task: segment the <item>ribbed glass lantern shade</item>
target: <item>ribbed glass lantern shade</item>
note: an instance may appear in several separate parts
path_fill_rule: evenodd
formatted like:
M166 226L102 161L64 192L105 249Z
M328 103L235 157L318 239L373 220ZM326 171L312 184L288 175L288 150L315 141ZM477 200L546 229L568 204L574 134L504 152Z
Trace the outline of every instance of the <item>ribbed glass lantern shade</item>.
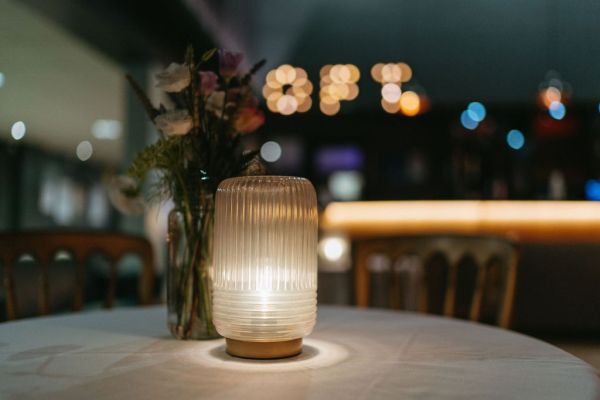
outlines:
M312 184L304 178L277 176L257 176L226 179L220 184L216 195L215 212L214 253L215 271L213 291L214 307L214 323L219 333L227 339L228 352L238 356L258 358L272 358L293 355L301 352L301 338L312 332L316 317L317 266L317 221L316 195Z

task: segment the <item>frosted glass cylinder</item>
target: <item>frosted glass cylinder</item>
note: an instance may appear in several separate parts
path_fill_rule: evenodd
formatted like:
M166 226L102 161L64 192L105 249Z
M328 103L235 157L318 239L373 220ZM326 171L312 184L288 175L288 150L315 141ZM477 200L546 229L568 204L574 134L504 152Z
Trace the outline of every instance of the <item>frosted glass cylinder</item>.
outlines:
M312 331L316 318L317 270L317 228L318 220L315 189L308 180L296 177L272 176L228 178L220 184L216 194L215 211L213 318L217 331L228 340L228 351L232 354L233 342L265 343L286 342L301 346L301 339ZM272 347L268 351L279 352Z

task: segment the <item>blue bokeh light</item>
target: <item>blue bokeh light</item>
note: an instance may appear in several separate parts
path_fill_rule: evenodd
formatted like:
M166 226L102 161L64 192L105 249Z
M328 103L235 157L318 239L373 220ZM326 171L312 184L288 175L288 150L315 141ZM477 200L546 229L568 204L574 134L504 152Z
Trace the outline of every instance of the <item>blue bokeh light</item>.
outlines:
M466 110L462 112L460 119L461 123L466 129L473 130L477 128L478 124L478 122L470 117L468 110Z
M566 114L566 108L563 103L555 101L550 104L548 111L551 117L557 120L559 120L563 119Z
M523 133L518 130L514 129L509 131L506 137L506 140L509 147L515 150L519 150L520 149L524 146L525 140Z
M586 198L589 200L599 201L600 199L600 180L592 179L591 179L586 182L585 186L585 190Z
M478 102L470 102L467 108L467 112L472 120L479 122L483 121L486 115L486 109L484 105L482 103Z

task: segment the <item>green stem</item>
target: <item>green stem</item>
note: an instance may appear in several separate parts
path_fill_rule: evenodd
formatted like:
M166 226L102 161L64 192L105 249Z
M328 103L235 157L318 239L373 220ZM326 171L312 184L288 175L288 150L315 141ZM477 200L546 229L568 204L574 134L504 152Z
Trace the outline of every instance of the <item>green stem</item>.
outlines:
M201 319L205 324L208 336L214 336L216 332L212 320L212 313L210 289L208 280L212 246L212 200L207 201L202 197L198 198L200 209L199 214L194 216L189 194L181 176L176 175L182 189L182 195L179 201L185 215L183 220L187 241L185 261L181 271L181 277L178 292L181 302L178 312L178 323L181 327L184 338L189 338L192 334L196 319ZM197 313L199 305L203 313Z
M178 325L185 327L189 322L184 320L184 316L190 316L186 302L188 295L188 289L190 282L191 274L190 274L194 261L190 254L186 251L179 281L178 296L177 319ZM183 179L179 173L175 173L176 178L178 179L182 194L182 197L178 203L184 208L183 215L184 213L183 220L185 236L186 240L185 247L189 246L190 240L194 240L193 229L192 230L193 224L192 213L189 201L189 196ZM187 331L186 327L183 332Z

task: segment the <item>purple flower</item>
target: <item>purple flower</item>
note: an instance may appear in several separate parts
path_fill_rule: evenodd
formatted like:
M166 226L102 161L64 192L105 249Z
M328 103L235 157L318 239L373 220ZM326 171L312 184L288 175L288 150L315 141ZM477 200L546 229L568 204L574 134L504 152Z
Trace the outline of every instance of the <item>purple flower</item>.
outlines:
M218 76L214 72L210 71L199 71L200 81L200 86L199 84L200 95L204 96L208 96L216 90L218 86Z
M223 49L219 49L219 67L221 76L225 78L231 78L235 76L237 72L237 69L243 58L243 55L240 53L228 51Z

